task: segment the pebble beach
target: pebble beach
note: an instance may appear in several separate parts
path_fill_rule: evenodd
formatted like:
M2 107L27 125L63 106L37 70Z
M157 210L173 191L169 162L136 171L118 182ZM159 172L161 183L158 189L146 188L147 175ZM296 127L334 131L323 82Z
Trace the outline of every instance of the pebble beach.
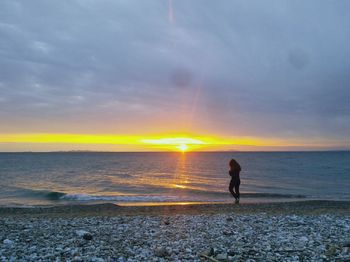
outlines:
M140 207L122 207L110 204L92 206L25 208L0 208L0 261L170 261L350 261L350 202L305 201L288 203L231 205L227 204L216 204Z

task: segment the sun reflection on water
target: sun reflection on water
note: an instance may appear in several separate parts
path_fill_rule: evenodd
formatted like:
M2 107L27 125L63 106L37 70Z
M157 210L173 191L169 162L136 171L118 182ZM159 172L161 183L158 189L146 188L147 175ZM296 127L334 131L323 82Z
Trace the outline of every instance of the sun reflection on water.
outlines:
M189 183L189 179L187 169L186 171L187 162L187 158L186 154L180 154L182 155L178 155L178 157L176 167L174 171L173 179L173 183L172 184L174 189L185 189L189 186L186 185ZM186 192L180 192L176 191L176 195L177 194L183 194ZM175 195L175 192L173 192L174 193Z

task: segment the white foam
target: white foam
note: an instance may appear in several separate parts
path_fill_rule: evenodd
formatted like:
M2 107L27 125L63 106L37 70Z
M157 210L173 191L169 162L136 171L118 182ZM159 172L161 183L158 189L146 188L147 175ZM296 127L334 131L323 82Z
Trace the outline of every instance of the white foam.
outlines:
M86 201L118 201L133 202L137 201L138 202L143 202L154 201L161 202L181 200L179 197L175 196L167 196L153 195L149 196L145 195L122 195L112 196L100 195L78 194L68 194L61 197L60 196L60 200Z

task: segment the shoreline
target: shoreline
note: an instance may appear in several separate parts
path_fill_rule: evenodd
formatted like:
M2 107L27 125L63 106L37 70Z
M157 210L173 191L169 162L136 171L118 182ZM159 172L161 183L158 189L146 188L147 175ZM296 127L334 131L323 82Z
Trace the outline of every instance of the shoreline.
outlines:
M263 213L270 214L291 215L295 214L304 215L312 215L329 214L327 213L350 215L350 201L324 200L294 200L282 202L271 202L259 203L251 202L238 204L217 202L198 202L154 203L145 205L141 203L139 204L129 204L123 205L110 203L88 204L79 204L48 206L20 207L12 206L13 207L0 206L0 216L15 216L19 215L34 216L111 216L127 215L129 216L146 215L170 215L187 214L191 215L210 214L223 214L227 213L238 214L254 214Z

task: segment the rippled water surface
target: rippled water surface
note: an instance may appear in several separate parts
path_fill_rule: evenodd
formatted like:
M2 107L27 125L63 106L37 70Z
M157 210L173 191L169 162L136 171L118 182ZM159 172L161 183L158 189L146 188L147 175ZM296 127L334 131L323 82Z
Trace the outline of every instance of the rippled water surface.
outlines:
M116 203L131 202L176 202L199 201L221 202L232 201L227 189L230 177L228 175L228 163L231 158L235 158L242 166L241 181L242 201L252 199L256 201L263 201L269 199L301 198L350 200L350 152L277 152L271 153L253 152L228 153L67 153L0 153L0 205L26 205L59 204L81 202L112 202Z

